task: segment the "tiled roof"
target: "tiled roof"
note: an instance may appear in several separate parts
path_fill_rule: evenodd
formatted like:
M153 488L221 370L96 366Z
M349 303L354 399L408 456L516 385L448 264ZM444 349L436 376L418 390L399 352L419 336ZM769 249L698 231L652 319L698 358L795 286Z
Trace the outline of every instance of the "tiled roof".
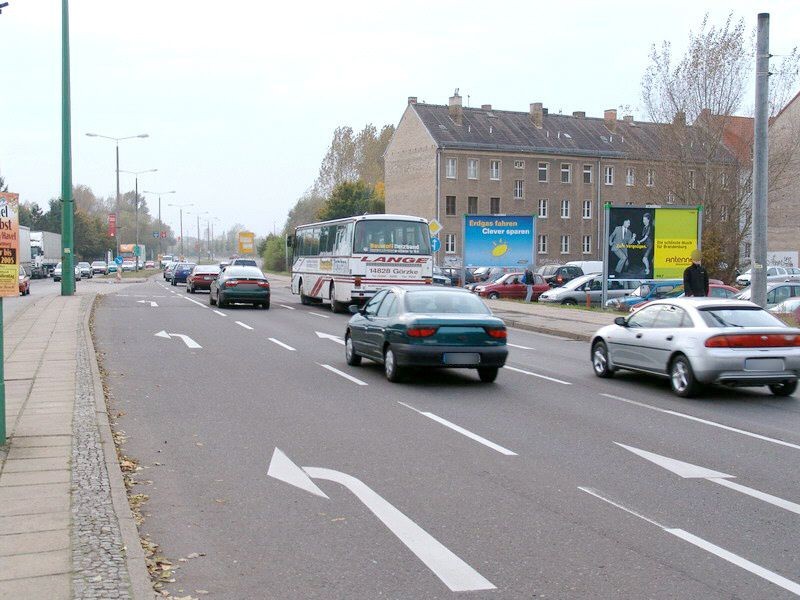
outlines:
M458 125L451 119L448 106L420 103L411 105L438 145L444 149L466 149L608 158L623 157L657 160L663 159L660 142L660 138L667 125L657 123L639 122L631 123L617 119L613 132L609 130L603 118L579 117L556 114L544 114L542 129L535 127L528 112L503 111L463 107L462 125ZM725 151L717 160L724 162L732 161L732 157ZM705 159L698 141L697 160ZM689 126L690 139L693 129Z

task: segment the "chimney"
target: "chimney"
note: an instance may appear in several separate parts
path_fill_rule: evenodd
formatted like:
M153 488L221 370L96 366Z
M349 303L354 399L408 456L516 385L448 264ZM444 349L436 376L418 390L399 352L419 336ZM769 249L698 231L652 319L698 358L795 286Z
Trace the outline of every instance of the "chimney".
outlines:
M490 104L482 104L481 107L481 109L487 111L491 111L492 109L492 105Z
M461 126L462 124L463 111L462 104L462 99L460 95L456 92L453 96L449 98L449 114L451 118L456 125Z
M530 114L531 120L534 126L540 130L543 126L543 106L541 102L530 103Z
M625 115L623 116L623 120L625 123L632 124L633 122L633 115Z
M585 118L587 116L586 115L585 111L575 111L572 113L573 117L581 118Z
M605 125L609 130L613 132L615 130L617 118L617 109L609 109L604 111L604 119Z
M686 115L684 111L677 111L673 119L673 125L686 126Z
M409 96L408 99L408 103L409 105L418 103L417 102L417 97L413 96Z

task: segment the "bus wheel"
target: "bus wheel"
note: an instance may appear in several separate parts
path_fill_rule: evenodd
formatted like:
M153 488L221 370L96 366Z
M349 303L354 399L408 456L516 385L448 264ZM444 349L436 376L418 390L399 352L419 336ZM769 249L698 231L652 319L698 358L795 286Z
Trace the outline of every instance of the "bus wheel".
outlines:
M313 302L311 302L311 298L305 295L304 292L303 281L301 280L299 284L299 292L301 303L301 304L305 305L309 305Z
M343 304L335 300L335 288L334 284L331 284L330 291L330 308L333 313L341 313L345 312L345 308Z

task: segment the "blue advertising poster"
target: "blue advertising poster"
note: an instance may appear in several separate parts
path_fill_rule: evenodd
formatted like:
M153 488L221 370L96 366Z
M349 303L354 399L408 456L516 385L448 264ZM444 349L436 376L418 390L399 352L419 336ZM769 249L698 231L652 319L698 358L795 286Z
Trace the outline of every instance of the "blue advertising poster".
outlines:
M464 265L468 267L477 266L522 267L534 264L535 220L533 216L491 216L465 215L464 234Z

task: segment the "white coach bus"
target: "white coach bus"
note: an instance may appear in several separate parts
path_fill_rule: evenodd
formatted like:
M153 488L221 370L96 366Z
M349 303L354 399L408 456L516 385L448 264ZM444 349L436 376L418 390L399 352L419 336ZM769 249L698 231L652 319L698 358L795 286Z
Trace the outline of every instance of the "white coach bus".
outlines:
M287 241L292 256L291 287L292 293L300 295L302 304L318 303L327 300L334 312L345 312L349 304L361 304L382 288L396 284L431 284L433 263L428 222L424 219L412 216L381 214L371 214L299 226Z

